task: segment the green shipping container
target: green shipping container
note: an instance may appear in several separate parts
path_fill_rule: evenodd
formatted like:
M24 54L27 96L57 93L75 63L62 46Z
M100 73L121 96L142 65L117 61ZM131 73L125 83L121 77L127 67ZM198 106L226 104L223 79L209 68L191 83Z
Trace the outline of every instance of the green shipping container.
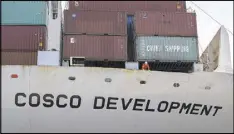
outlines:
M47 13L48 15L47 2L45 1L2 1L2 18L1 25L46 25L47 21Z
M196 37L173 37L153 36L140 36L136 38L136 51L135 60L140 61L146 61L144 60L150 61L154 61L156 60L164 62L173 62L177 61L188 62L193 62L198 61L199 54L198 53L198 42Z

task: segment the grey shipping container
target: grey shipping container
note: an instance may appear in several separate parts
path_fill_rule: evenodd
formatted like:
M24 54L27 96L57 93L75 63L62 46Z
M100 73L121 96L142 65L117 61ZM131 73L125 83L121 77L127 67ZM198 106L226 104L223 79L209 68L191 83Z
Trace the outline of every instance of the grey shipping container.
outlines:
M91 60L97 60L97 61L106 59L110 61L126 61L127 59L127 36L102 36L82 35L65 35L63 41L64 41L63 46L63 58L65 59L70 57L79 56L85 57L86 59Z
M157 60L165 62L170 62L179 61L190 62L197 61L199 56L198 51L198 42L196 37L172 37L152 36L141 36L136 38L136 55L135 60L140 61L145 61L143 60L152 61Z
M139 35L146 35L151 36L149 35L168 36L188 36L192 37L197 36L197 30L196 15L195 13L167 12L155 12L146 11L142 12L136 12L135 19L135 24L136 34Z
M46 1L3 1L1 2L2 6L2 14L1 25L46 25L47 21L46 23L47 18L48 6Z
M46 44L46 40L47 30L46 26L1 26L2 34L1 33L2 43L1 41L2 50L8 50L27 51L35 51L39 49L42 50L45 48Z
M123 11L127 12L131 14L137 11L161 11L180 12L186 12L186 2L184 1L69 1L69 10L73 11L78 10L83 10L102 11Z
M99 34L122 35L126 35L127 33L127 18L126 13L122 12L106 12L86 11L73 11L65 10L64 13L65 20L64 21L65 24L64 31L65 34L79 34L83 33L92 34Z
M2 65L37 65L37 52L10 52L2 51L1 54L1 59Z

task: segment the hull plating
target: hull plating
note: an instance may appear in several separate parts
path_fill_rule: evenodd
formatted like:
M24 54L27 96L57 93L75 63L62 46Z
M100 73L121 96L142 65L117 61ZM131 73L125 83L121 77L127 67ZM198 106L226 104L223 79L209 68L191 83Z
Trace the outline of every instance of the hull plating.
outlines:
M233 132L233 75L224 73L205 73L207 72L189 74L181 73L176 73L135 71L116 69L88 68L54 67L24 66L2 66L2 124L3 132ZM10 78L11 74L17 74L19 78ZM15 98L17 93L25 93L25 98L22 94ZM31 93L38 93L39 99L34 95ZM145 84L140 84L140 81L145 81ZM45 94L49 94L46 99L44 98ZM52 100L52 102L44 101L48 99ZM187 109L181 105L188 105ZM23 107L18 105L26 103ZM95 97L101 97L95 101ZM101 104L105 98L105 104ZM74 77L70 81L69 77ZM60 106L66 104L64 108ZM60 95L64 94L67 98ZM53 98L48 96L53 95ZM191 107L188 106L191 102Z

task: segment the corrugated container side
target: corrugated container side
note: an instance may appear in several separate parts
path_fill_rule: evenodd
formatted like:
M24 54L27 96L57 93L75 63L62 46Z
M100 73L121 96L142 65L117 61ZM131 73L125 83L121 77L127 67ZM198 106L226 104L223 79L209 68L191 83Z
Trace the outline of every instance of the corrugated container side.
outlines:
M136 34L139 35L150 35L169 36L188 36L192 37L197 36L197 31L196 14L194 13L186 13L166 12L153 12L146 11L142 12L136 12L135 19Z
M126 13L122 12L105 12L85 11L77 11L75 12L67 10L65 12L64 10L65 23L64 21L65 25L64 30L65 34L78 34L82 33L93 34L101 34L120 35L126 35L127 33L127 28L126 23L127 25L127 20Z
M63 41L64 41L63 46L63 58L67 58L76 56L80 56L84 57L89 60L102 60L106 59L110 61L126 61L127 59L127 36L102 36L82 35L65 35Z
M10 52L2 51L1 54L1 59L2 65L37 65L37 52Z
M130 13L134 13L136 11L161 11L180 12L186 12L186 5L185 1L69 1L69 10L75 11L78 10L84 10L103 11L125 11Z
M144 10L141 11L156 11L171 12L186 12L186 1L147 1L145 2L145 6Z
M171 37L153 36L141 36L136 38L136 55L135 60L141 61L147 60L151 61L156 60L167 62L165 61L186 61L188 62L193 61L197 61L199 56L198 51L198 42L196 37Z
M15 50L20 51L27 50L34 51L40 49L44 50L44 49L46 45L46 36L47 30L46 26L1 26L2 33L1 36L2 40L1 44L2 50Z
M1 18L2 25L46 25L46 16L48 15L47 2L43 1L2 1L2 20Z

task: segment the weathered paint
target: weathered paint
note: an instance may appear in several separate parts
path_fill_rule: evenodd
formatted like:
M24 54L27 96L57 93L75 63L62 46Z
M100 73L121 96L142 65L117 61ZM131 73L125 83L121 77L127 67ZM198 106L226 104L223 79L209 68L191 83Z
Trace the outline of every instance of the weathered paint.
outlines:
M197 37L197 28L196 13L178 12L165 12L145 11L137 11L135 15L135 27L136 31L135 31L137 35L152 36L150 35L167 36L178 36Z
M2 48L0 49L4 50L9 51L7 50L24 51L32 51L43 50L46 48L47 44L47 27L45 26L15 26L17 25L11 26L8 25L8 26L2 25L4 26L1 26L2 33L1 36L2 40L1 44Z
M2 51L1 54L1 64L4 65L37 65L37 52L27 52L11 51Z
M85 57L85 59L90 60L102 60L106 59L110 61L126 61L127 59L127 37L125 36L103 36L83 35L65 35L63 39L63 58L78 57Z
M140 36L136 38L136 55L135 59L140 61L143 60L150 60L169 61L197 61L198 59L198 46L197 42L198 42L196 37L172 37L154 36Z
M127 35L127 27L126 25L127 21L127 17L125 12L111 12L91 11L74 11L64 10L64 33L67 34L81 34L83 33L97 35L102 35L106 34L113 35Z
M186 2L184 1L69 1L69 10L75 11L79 10L83 10L102 11L124 11L129 13L132 14L137 11L159 11L178 12L186 12Z
M56 67L20 66L2 66L2 89L2 132L96 132L174 132L225 132L233 132L233 74L217 73L200 72L191 74L141 71L135 70L115 69L72 67ZM121 98L125 99L126 104L130 98L137 99L150 99L150 109L156 109L160 101L176 102L183 103L193 103L211 106L222 106L214 117L213 114L216 109L212 109L209 115L192 114L190 109L187 115L184 110L180 115L178 109L172 109L171 112L145 111L146 103L139 103L144 105L137 108L143 107L141 111L133 110L134 102L133 100L127 109L123 110ZM101 96L105 97L107 102L107 97L119 97L118 101L111 100L117 103L117 109L106 109L106 104L104 109L93 109L95 96ZM29 93L39 93L41 102L39 107L33 107L29 106ZM82 100L79 108L70 108L69 99L72 95L79 95ZM52 94L55 98L53 99L54 105L47 108L43 106L43 94ZM26 93L26 98L19 96L19 103L27 102L24 107L18 107L15 103L15 95L18 93ZM60 104L67 104L66 108L59 108L56 104L56 99L59 94L64 94L68 96L68 99L60 98ZM10 78L11 74L17 74L18 78ZM73 82L67 78L71 76L76 78ZM198 106L194 107L200 110L194 112L200 113L202 109ZM141 85L140 80L145 80L147 84ZM105 82L106 77L113 80L110 82ZM174 83L179 83L180 87L173 87ZM33 97L33 104L36 104L36 97ZM77 104L77 99L74 103Z

